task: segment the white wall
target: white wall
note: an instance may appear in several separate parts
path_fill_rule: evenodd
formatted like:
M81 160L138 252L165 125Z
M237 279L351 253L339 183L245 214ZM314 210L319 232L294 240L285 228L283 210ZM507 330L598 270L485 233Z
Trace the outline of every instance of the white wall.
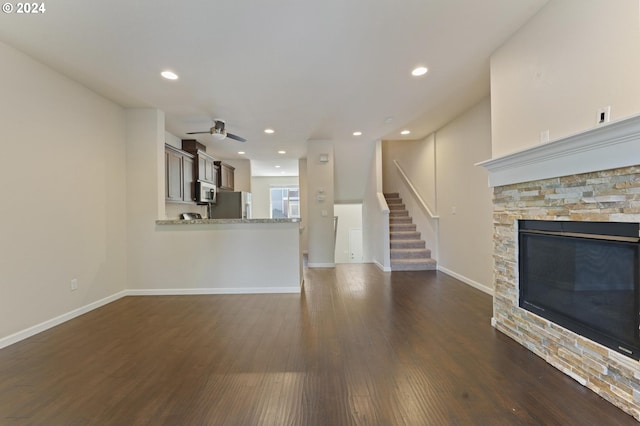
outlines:
M281 176L272 177L268 176L260 177L255 176L251 178L252 198L252 214L253 218L270 218L270 190L272 186L299 186L299 178L294 176L280 177Z
M329 141L313 140L307 142L307 190L308 200L307 204L308 250L308 267L329 267L334 265L334 243L333 220L334 212L333 208L334 202L334 156L333 143ZM320 155L327 155L328 161L320 162ZM321 195L325 198L320 201L316 198Z
M360 263L360 260L355 261L351 259L350 244L350 232L353 228L362 231L362 204L334 204L334 213L338 218L338 223L336 235L335 250L335 263Z
M612 121L640 113L640 19L639 2L635 0L604 1L600 0L554 0L549 3L491 57L491 86L493 143L492 156L496 157L539 144L541 131L549 130L551 141L595 127L597 110L610 104Z
M122 108L8 46L0 42L0 61L3 65L0 83L0 132L3 141L0 159L0 191L3 195L0 212L0 339L9 335L115 294L125 289L126 285L125 142L125 117ZM70 292L70 280L78 278L78 290Z

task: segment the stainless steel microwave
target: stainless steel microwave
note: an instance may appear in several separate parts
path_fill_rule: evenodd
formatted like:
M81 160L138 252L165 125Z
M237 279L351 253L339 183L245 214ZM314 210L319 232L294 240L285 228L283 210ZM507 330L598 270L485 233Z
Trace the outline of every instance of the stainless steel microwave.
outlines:
M199 204L215 204L217 200L217 189L216 185L206 182L197 180L195 184L195 188L196 202Z

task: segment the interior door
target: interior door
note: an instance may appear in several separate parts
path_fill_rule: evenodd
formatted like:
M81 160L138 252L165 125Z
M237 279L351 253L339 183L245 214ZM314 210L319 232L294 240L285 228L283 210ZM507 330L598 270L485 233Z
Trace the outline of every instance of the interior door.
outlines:
M349 228L349 240L350 262L353 263L363 263L363 247L362 230L359 228Z

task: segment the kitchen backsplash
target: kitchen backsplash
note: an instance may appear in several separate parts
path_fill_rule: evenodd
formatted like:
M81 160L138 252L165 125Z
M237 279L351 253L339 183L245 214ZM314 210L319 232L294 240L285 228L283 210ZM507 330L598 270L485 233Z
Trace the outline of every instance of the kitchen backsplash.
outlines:
M181 213L191 212L195 212L200 213L202 217L206 217L207 213L207 209L206 205L185 204L175 203L165 203L165 209L166 219L178 219Z

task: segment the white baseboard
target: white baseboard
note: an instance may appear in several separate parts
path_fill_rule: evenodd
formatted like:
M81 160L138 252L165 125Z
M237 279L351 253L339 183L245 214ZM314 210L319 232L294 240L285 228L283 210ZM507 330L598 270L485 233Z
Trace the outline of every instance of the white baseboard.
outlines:
M8 346L47 330L86 313L108 304L128 295L126 290L124 290L115 294L73 310L69 312L18 332L0 339L0 349Z
M301 292L301 286L293 286L291 287L255 287L233 288L202 288L180 289L138 289L128 290L126 295L135 296L156 296L179 295L210 295L233 294L258 294L299 293Z
M386 267L381 264L377 261L374 260L373 262L378 268L384 272L391 272L391 268L390 267Z
M480 283L470 279L462 275L458 274L439 265L438 265L437 269L442 272L455 278L471 286L488 294L492 296L494 295L494 290Z
M335 267L335 263L307 263L307 267L312 268L333 268Z
M301 293L301 286L295 286L293 287L263 287L241 288L207 288L185 289L142 289L124 290L115 294L73 310L64 314L0 339L0 349L6 347L42 332L103 306L127 296L181 295L203 295L226 294L248 294Z

